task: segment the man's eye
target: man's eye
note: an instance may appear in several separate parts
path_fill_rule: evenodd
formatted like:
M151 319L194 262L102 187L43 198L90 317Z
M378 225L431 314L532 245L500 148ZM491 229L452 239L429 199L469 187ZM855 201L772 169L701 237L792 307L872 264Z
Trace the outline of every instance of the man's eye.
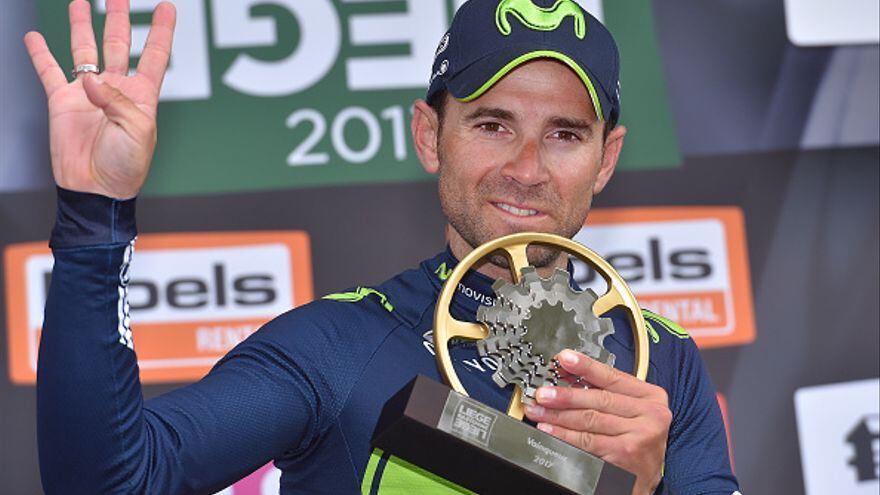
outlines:
M504 128L500 123L494 122L487 122L478 124L478 128L481 130L492 133L496 133L503 132Z
M557 131L552 134L553 138L564 141L580 141L581 137L577 134L573 132L569 131Z

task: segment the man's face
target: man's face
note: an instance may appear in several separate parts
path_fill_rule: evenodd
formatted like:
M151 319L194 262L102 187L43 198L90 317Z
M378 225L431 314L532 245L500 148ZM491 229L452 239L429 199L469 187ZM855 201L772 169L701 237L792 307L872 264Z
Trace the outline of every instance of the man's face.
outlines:
M624 130L614 130L607 140L603 138L603 123L597 120L586 89L580 79L567 67L555 61L539 60L524 65L510 73L478 99L466 104L448 97L442 129L436 137L436 170L421 152L426 170L439 173L440 202L450 224L449 239L455 253L457 243L466 243L466 251L498 237L522 231L548 232L571 238L582 228L594 194L604 187L614 168ZM529 252L532 265L541 266L554 262L553 252Z

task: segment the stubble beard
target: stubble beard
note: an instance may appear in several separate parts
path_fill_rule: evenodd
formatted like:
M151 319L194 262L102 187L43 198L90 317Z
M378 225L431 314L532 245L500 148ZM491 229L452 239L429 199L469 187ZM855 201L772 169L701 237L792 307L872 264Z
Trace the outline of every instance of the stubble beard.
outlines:
M441 207L449 223L468 245L472 249L504 235L511 234L516 232L494 232L477 213L479 206L465 196L466 192L457 187L449 177L448 168L444 166L443 153L438 153L439 164L439 192ZM528 203L546 205L550 211L558 212L562 210L559 198L544 186L531 188L519 185L500 177L494 179L488 178L477 186L476 198L490 197L501 198L509 198L520 204ZM560 249L534 244L527 249L527 257L531 266L542 268L556 265L562 253ZM548 232L571 239L579 231L584 222L582 218L579 222L573 221L566 222L556 231ZM510 269L510 262L508 257L500 252L494 252L488 256L489 262L503 269Z

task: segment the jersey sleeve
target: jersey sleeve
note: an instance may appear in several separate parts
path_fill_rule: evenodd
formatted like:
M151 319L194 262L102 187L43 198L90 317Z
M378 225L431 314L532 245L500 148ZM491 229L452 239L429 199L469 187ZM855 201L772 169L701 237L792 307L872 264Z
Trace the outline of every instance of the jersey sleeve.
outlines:
M59 189L57 221L50 242L55 258L42 332L37 375L37 418L39 454L42 482L46 493L214 493L268 461L311 441L320 407L308 375L272 339L260 339L240 345L216 365L203 380L144 403L127 311L127 282L135 235L134 200L122 201Z
M678 366L673 366L666 371L678 374L673 381L676 385L669 395L670 407L673 412L673 420L670 428L665 467L664 484L669 493L681 495L709 494L716 495L730 495L738 491L738 483L731 470L725 427L714 389L698 349L691 338L676 339L679 346Z

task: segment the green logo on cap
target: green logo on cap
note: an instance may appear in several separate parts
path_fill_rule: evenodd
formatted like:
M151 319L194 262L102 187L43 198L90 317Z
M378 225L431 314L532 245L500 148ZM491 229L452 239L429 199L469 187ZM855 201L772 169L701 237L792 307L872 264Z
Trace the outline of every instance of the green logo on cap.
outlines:
M551 31L556 30L567 16L573 16L575 23L575 34L580 39L584 39L586 32L585 18L582 9L572 0L558 0L551 8L544 8L534 5L531 0L501 0L496 11L496 24L500 32L506 36L511 34L511 28L507 14L511 14L523 23L528 28L541 31Z

